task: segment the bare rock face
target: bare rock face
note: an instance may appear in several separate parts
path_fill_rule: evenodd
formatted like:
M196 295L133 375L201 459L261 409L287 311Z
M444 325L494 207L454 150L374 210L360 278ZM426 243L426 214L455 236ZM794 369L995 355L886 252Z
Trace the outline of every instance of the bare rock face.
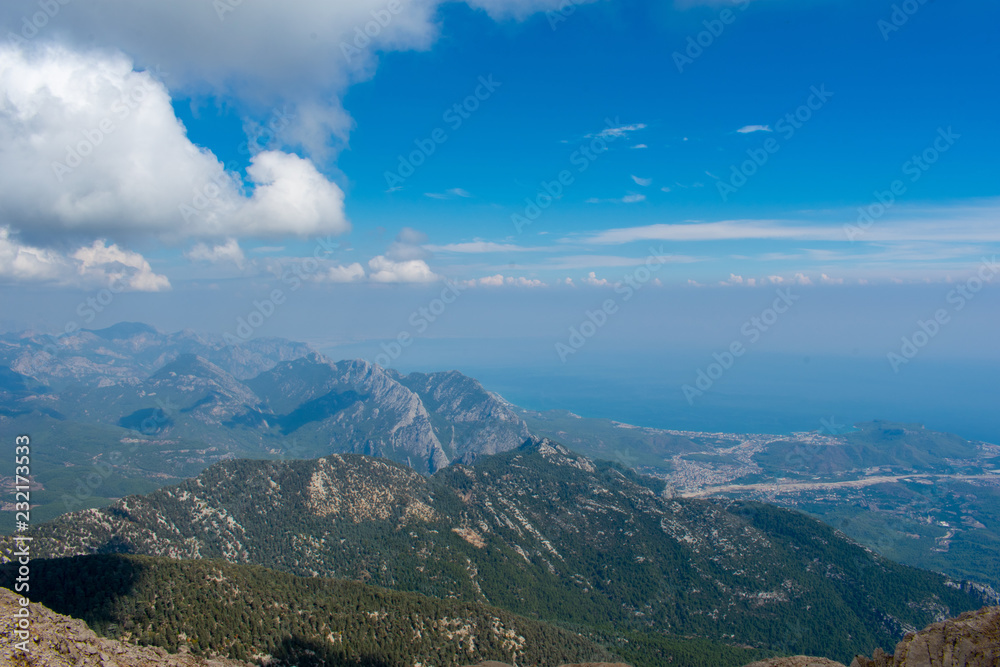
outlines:
M856 657L851 667L995 667L1000 664L1000 607L989 607L973 612L967 612L953 619L931 625L920 632L908 635L896 646L894 654L890 656L878 651L872 659Z
M845 667L842 663L836 662L823 658L819 658L804 656L792 656L794 657L775 658L757 662L745 667Z
M224 659L206 659L186 654L169 654L162 649L135 646L99 637L82 621L58 614L39 604L31 603L28 608L30 612L30 638L27 645L30 653L23 653L14 646L22 640L15 635L17 620L14 614L21 608L19 602L20 596L5 588L0 588L0 667L251 667L246 663Z

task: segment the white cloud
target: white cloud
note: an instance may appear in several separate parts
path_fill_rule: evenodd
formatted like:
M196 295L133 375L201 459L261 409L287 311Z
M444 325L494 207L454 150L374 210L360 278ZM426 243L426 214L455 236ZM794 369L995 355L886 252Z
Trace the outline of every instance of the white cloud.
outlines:
M580 270L590 271L596 268L632 267L644 264L649 256L637 256L579 255L566 255L546 258L543 263L522 265L518 268L528 271L563 270L567 271ZM679 264L695 263L702 260L695 257L682 255L670 254L655 257L662 263Z
M631 177L634 182L639 185L644 187L648 187L652 184L653 180L652 178L643 178L633 175Z
M213 264L231 262L235 264L238 268L243 268L245 261L245 257L236 239L229 238L224 244L209 247L204 243L198 243L184 255L190 260L208 262Z
M366 79L374 72L378 50L427 49L437 34L436 2L409 2L381 28L364 49L355 47L355 28L362 30L373 20L372 12L386 12L386 0L355 0L332 2L321 0L288 0L280 4L212 2L201 0L171 0L167 2L134 2L130 0L61 3L58 19L59 37L74 45L123 50L145 67L162 67L169 87L192 94L235 98L242 110L261 113L285 100L294 102L296 121L288 130L290 139L321 155L332 136L342 143L352 123L338 99L350 82ZM0 23L20 27L25 4L7 1L0 6Z
M757 132L771 132L773 131L769 125L746 125L735 131L742 134L754 133Z
M504 285L504 276L500 274L495 274L497 275L480 278L478 281L478 285L498 287Z
M381 254L368 261L370 271L369 280L373 282L386 283L420 283L433 282L441 279L441 277L433 273L425 261L417 259L404 261L394 261Z
M530 288L543 287L548 286L543 281L536 279L531 279L520 277L503 276L502 274L495 274L495 275L484 277L464 283L469 286L500 287L526 287Z
M55 234L76 233L93 237L149 235L173 241L189 237L300 236L341 233L350 229L343 212L343 191L320 174L310 161L290 154L267 150L254 156L247 172L255 191L248 197L241 193L242 186L211 153L192 144L175 115L167 89L147 71L136 71L128 57L95 52L82 53L55 46L33 49L29 55L5 43L0 46L0 132L5 148L0 154L0 220L39 242Z
M366 276L365 270L360 263L353 263L347 266L341 265L334 266L328 268L319 274L319 279L322 281L336 283L350 283L362 281Z
M321 175L312 162L294 155L273 151L265 151L254 156L247 170L248 176L256 186L252 195L230 220L219 220L220 224L228 229L235 221L246 235L267 236L286 235L309 236L344 233L351 228L344 214L344 191Z
M34 281L56 280L71 274L68 259L56 252L50 250L23 245L13 238L8 227L0 227L0 277L17 280Z
M471 198L474 196L467 191L461 188L451 188L442 193L435 193L431 192L425 193L427 197L440 200L447 200L457 198Z
M21 243L8 227L0 227L0 278L21 282L51 282L59 284L90 287L101 286L111 286L124 291L137 291L156 292L170 289L170 283L166 276L156 274L142 254L124 250L114 244L109 245L103 240L94 241L92 245L81 247L68 256L54 250L35 247Z
M598 133L585 135L586 138L601 138L605 139L612 138L620 138L628 136L628 134L645 129L647 125L643 123L632 124L620 125L606 128Z
M36 41L57 36L75 48L121 49L144 67L162 67L169 88L189 95L231 100L240 113L265 117L270 108L290 102L295 119L283 134L289 145L305 147L313 157L326 158L344 146L353 122L340 101L350 84L371 78L376 69L380 52L429 49L440 31L438 9L443 0L401 0L399 12L389 12L386 0L286 0L280 3L194 0L139 2L132 0L102 0L98 2L59 2L57 18ZM485 10L495 19L522 19L535 12L561 8L563 0L468 0L468 5ZM20 30L23 16L38 9L33 2L0 2L0 24Z
M589 198L585 200L585 203L590 204L613 203L623 203L625 204L638 203L646 200L646 196L641 194L631 193L619 199L610 198L612 199Z
M580 239L562 239L600 245L613 245L641 241L718 241L748 239L766 239L770 240L850 242L848 232L858 214L857 209L837 212L836 218L847 223L830 224L805 220L785 220L753 219L710 222L690 221L673 224L658 224L636 227L611 229L591 234ZM990 200L976 205L959 205L926 209L901 207L890 217L871 223L857 234L857 240L872 243L908 243L916 242L955 243L968 242L981 244L1000 241L1000 228L995 222L1000 211L1000 201Z
M582 281L584 284L592 286L605 287L613 286L614 284L605 279L598 279L595 272L591 271Z
M482 241L476 241L457 243L442 245L424 245L425 248L433 252L446 252L468 254L472 254L502 252L531 252L547 250L549 248L519 246L515 244L511 244Z
M634 145L630 148L635 149L647 149L648 147L646 144L642 143Z
M566 8L566 0L466 0L470 6L483 9L494 19L513 18L522 19L537 11L547 11L560 10ZM573 5L586 4L597 0L574 0Z
M505 281L509 285L520 287L525 287L534 288L547 286L544 282L538 279L530 279L522 277L513 278L508 276Z
M155 292L170 289L169 280L164 276L155 274L147 260L138 253L122 250L116 244L107 245L105 241L97 240L91 246L78 249L71 257L79 262L77 271L80 276L101 281L107 280L109 284L120 283L130 290Z

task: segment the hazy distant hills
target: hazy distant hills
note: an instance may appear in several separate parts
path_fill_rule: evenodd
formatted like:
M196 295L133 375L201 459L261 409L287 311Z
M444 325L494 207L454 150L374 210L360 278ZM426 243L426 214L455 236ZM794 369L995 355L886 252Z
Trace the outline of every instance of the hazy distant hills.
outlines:
M336 452L359 453L388 458L428 474L455 461L516 448L529 434L526 426L504 401L484 390L478 382L454 372L405 376L360 360L334 362L302 345L278 339L257 339L233 348L219 339L183 332L167 335L141 324L121 324L102 331L83 331L59 340L31 333L0 335L0 362L9 365L0 376L0 422L10 429L31 434L37 444L34 477L46 489L38 515L42 519L67 510L99 505L128 493L143 492L199 472L212 462L237 457L270 458L311 458Z
M142 323L120 323L105 329L92 331L84 330L60 338L33 332L0 334L0 363L21 375L34 378L53 388L72 383L90 386L132 382L145 378L182 354L195 354L219 366L238 379L247 379L255 376L279 362L298 358L309 353L311 348L303 344L275 338L251 339L238 346L230 346L219 336L201 335L189 330L166 334Z
M342 455L307 461L228 461L215 464L196 479L140 497L128 497L104 509L71 514L32 529L34 553L44 557L119 552L261 564L298 574L342 577L437 597L491 604L517 613L579 627L661 635L696 635L787 652L825 655L847 661L856 653L870 653L875 646L891 647L907 630L981 605L986 601L974 591L938 575L897 565L851 542L827 526L803 515L761 504L667 498L655 482L615 466L592 461L547 440L531 440L517 450L479 459L475 466L449 466L429 478L384 459Z

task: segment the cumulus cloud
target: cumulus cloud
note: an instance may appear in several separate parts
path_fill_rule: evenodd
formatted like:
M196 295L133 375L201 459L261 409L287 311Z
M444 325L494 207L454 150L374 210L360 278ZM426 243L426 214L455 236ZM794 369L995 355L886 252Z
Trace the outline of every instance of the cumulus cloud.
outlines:
M365 279L366 275L365 271L360 263L353 263L347 266L341 265L334 266L328 268L319 275L321 281L336 283L348 283L359 282Z
M147 260L138 253L123 250L114 244L107 245L105 241L97 240L91 246L78 249L71 257L79 263L77 270L78 275L98 281L106 280L110 284L121 284L132 290L154 292L169 289L171 285L165 276L155 274Z
M56 280L69 274L69 263L66 257L54 251L21 244L11 235L9 228L0 227L0 276L9 279L38 281L51 280Z
M4 43L0 48L0 137L6 149L0 154L0 219L38 244L58 234L97 236L152 235L172 241L190 237L297 236L343 233L350 228L343 211L343 191L320 174L311 161L275 150L255 154L246 174L254 189L249 197L243 194L240 179L227 171L213 154L192 144L175 115L167 88L149 71L137 71L128 57L100 52L78 52L54 45L25 51Z
M124 250L115 244L108 245L105 240L98 240L67 255L54 250L35 247L20 242L8 227L0 227L0 278L20 282L52 282L58 284L90 287L95 286L111 286L122 291L137 291L156 292L170 289L170 283L166 276L156 274L146 259L140 253Z
M246 173L257 186L249 200L243 202L238 212L233 218L247 234L255 236L270 236L284 234L307 236L329 233L340 234L351 228L344 215L344 191L321 175L312 162L294 155L273 151L266 151L254 156ZM228 221L222 220L221 225L228 227Z
M239 268L243 268L245 261L245 256L236 239L229 238L221 245L210 246L203 243L198 243L184 255L190 260L206 262L213 264L232 262Z
M604 287L612 286L615 284L610 282L606 279L598 279L596 276L596 272L591 271L582 281L583 283L591 286Z
M369 260L368 265L370 270L369 281L383 283L421 283L434 282L442 278L433 272L424 260L417 259L402 261L394 261L383 255L379 255Z
M350 84L368 79L375 73L380 52L429 49L439 34L438 8L443 0L400 0L399 5L380 0L286 0L282 3L191 0L140 2L133 0L103 0L99 2L59 2L59 15L35 41L54 37L74 48L120 49L145 68L162 67L167 86L188 95L231 99L240 113L264 117L273 106L289 103L294 109L294 121L286 130L288 143L305 148L313 157L325 159L344 146L353 122L340 102ZM535 12L560 9L566 0L467 0L470 6L482 9L495 19L522 19ZM23 16L38 12L36 2L0 2L0 23L20 29Z
M319 155L330 146L331 139L342 143L352 123L339 102L340 95L352 82L369 78L376 67L378 50L424 49L431 45L439 29L434 19L437 2L404 1L401 12L388 13L385 0L290 0L280 3L207 2L203 0L172 0L168 2L135 2L127 0L61 4L58 25L52 24L45 33L75 46L121 49L144 67L161 66L169 88L192 94L235 98L245 112L259 111L262 115L272 106L286 100L294 103L296 122L289 130L294 140ZM27 3L7 2L0 4L0 20L6 25L20 26L22 14L35 8ZM374 36L364 36L365 27L374 20L372 13L384 12L382 25L375 23ZM356 27L365 38L357 38Z
M492 286L496 287L503 286L504 282L504 276L501 274L497 274L493 276L484 277L479 279L478 284L486 286Z
M467 281L464 285L471 286L500 287L506 286L535 288L548 286L543 281L536 279L531 279L523 277L519 277L505 276L501 274L497 274L492 276L483 277L476 280Z

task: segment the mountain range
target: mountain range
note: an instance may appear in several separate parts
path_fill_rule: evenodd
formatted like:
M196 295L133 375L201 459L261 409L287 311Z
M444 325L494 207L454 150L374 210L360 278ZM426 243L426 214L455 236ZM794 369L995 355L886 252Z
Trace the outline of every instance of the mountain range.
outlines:
M277 339L253 340L242 346L229 346L222 340L186 331L167 335L141 324L121 324L101 331L82 331L62 339L30 333L0 335L0 364L8 365L0 376L0 423L14 432L30 433L37 444L33 480L48 492L36 515L44 519L72 509L102 505L129 493L146 492L197 474L212 462L238 457L265 458L311 458L332 453L359 453L388 458L429 474L452 463L512 449L529 437L527 426L501 398L485 390L477 381L456 372L402 375L361 360L335 362L299 344ZM10 512L5 512L3 529L12 529Z
M629 632L652 636L696 636L783 652L823 655L847 661L856 653L870 653L875 646L889 648L908 631L989 602L977 588L936 574L895 564L853 542L816 519L764 504L666 497L662 484L616 465L587 459L549 440L533 438L515 450L479 459L474 465L452 465L428 477L396 462L358 455L334 455L315 460L283 461L238 460L215 463L195 479L142 496L127 497L106 508L71 513L31 529L33 555L62 558L89 554L126 553L264 565L298 575L344 578L433 597L493 605L522 615L590 631Z
M182 635L184 625L203 622L191 606L147 599L157 587L180 591L206 573L203 566L169 564L219 562L223 579L257 578L284 588L299 586L296 578L346 580L418 596L416 617L441 600L493 609L585 638L586 644L639 665L738 665L772 654L814 654L843 661L894 645L907 631L995 601L990 563L1000 552L985 541L929 562L921 551L904 552L910 563L934 565L939 574L894 563L862 538L883 499L908 483L978 491L892 505L918 508L950 531L953 523L987 534L996 517L988 493L1000 448L909 425L874 422L839 431L773 435L663 431L557 412L537 413L517 408L460 372L402 374L362 360L334 361L298 343L262 338L237 346L189 331L166 334L145 325L126 323L58 338L30 332L0 336L0 426L32 437L32 554L49 559L53 608L87 619L113 636L128 624L131 639L178 649L178 633L154 633L151 627L168 623ZM775 500L781 487L811 494L801 508L825 519L854 505L828 499L895 484L836 524L842 531L803 514L752 499ZM104 566L150 573L155 584L120 590L99 605L56 584L91 587L95 601L109 584L98 573ZM241 658L280 649L261 628L272 622L255 607L245 612L259 626L254 647L203 637L201 651ZM325 641L320 627L276 624L269 632L296 633L309 642L285 655L292 665ZM176 606L177 614L142 616L145 604ZM13 530L13 504L0 506L3 533ZM68 576L69 570L91 573L91 581ZM403 653L392 658L411 665L415 655ZM358 660L333 650L331 660Z

